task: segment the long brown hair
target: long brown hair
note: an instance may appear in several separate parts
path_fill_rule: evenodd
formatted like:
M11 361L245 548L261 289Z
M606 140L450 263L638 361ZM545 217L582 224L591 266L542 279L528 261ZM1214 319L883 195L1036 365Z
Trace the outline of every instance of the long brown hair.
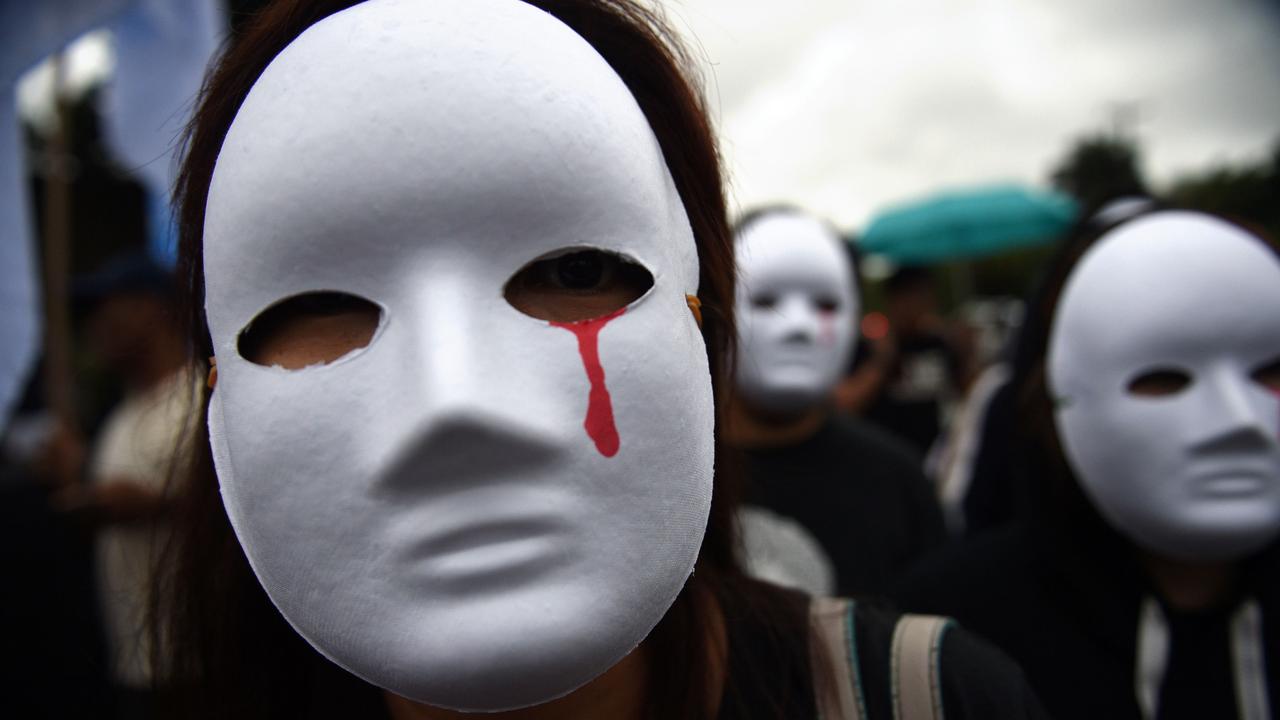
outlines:
M293 632L260 588L232 531L219 497L205 422L209 392L205 393L198 413L192 463L179 488L173 540L157 575L152 628L164 638L157 666L165 672L158 682L180 717L316 717L378 714L381 692L330 664ZM555 16L589 42L617 72L637 100L659 142L691 224L698 249L704 336L717 398L723 390L734 343L732 328L734 285L732 241L727 219L719 158L700 90L689 71L691 64L672 33L654 13L628 0L525 0ZM214 166L226 134L247 93L268 64L290 42L319 20L356 4L358 0L277 0L255 17L229 45L204 86L186 140L184 160L176 190L180 238L179 275L195 372L206 373L212 349L203 308L202 236L206 201ZM716 433L717 470L709 524L693 577L646 643L654 660L649 675L650 715L665 717L704 718L715 642L707 632L718 599L742 592L743 577L735 555L737 488L725 466L727 457ZM803 649L802 636L793 649Z

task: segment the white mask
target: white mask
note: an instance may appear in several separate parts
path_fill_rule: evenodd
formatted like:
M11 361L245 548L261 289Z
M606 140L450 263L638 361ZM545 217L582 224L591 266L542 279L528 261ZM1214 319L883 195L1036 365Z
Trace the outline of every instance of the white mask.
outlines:
M698 259L690 226L655 137L625 84L584 40L549 14L514 0L371 0L322 20L287 47L254 84L225 139L209 193L205 229L206 310L220 374L208 417L216 468L228 516L258 579L287 621L322 654L363 679L414 700L451 709L490 711L538 704L571 692L615 664L644 639L672 604L691 572L705 531L712 485L714 411L706 349L685 297L698 291ZM563 327L520 313L504 299L504 284L528 262L583 246L618 253L648 268L654 285L617 316ZM338 291L365 298L383 310L371 343L326 365L291 370L254 364L237 354L237 337L266 307L308 291Z
M1052 326L1048 350L1048 382L1057 406L1055 420L1065 454L1087 495L1110 524L1146 550L1176 559L1211 561L1239 558L1266 545L1280 530L1280 396L1253 376L1259 368L1280 358L1280 261L1259 239L1230 224L1198 213L1165 210L1130 221L1109 232L1085 253L1065 284ZM1156 395L1136 393L1145 387L1161 388ZM1173 371L1162 383L1155 371Z
M793 212L778 212L765 215L748 224L736 240L739 275L736 316L739 345L735 386L752 407L783 415L800 413L824 401L843 375L855 340L854 326L859 317L853 276L840 239L824 222Z

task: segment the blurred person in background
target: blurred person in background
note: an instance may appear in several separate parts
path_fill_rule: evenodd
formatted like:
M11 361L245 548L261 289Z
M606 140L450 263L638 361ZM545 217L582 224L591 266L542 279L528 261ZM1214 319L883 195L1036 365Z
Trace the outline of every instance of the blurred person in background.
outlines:
M972 382L963 406L949 432L948 443L958 446L938 483L948 528L953 534L970 537L1023 520L1031 502L1027 486L1036 480L1026 476L1025 444L1019 440L1018 383L1039 360L1035 343L1044 331L1040 324L1043 319L1027 313L1022 324L1009 336L1001 358L987 368ZM1106 204L1073 233L1096 232L1155 207L1152 199L1140 196L1121 196ZM1027 305L1035 304L1037 289L1026 300Z
M66 478L52 500L53 507L94 529L97 589L107 640L110 670L116 689L117 718L153 717L151 650L145 630L150 575L162 537L162 522L169 506L164 492L184 430L189 432L194 393L191 376L183 372L188 358L175 313L172 280L141 253L119 257L76 285L76 299L86 310L84 338L86 353L123 386L123 399L110 410L90 448L85 467L70 472L87 476L83 482ZM62 452L63 458L84 458L80 453ZM63 439L64 450L76 443Z
M855 413L906 441L923 457L930 452L941 431L945 407L965 388L968 375L968 362L951 337L939 313L933 273L926 267L906 266L899 269L885 281L884 288L888 325L882 336L871 341L867 357L856 365L837 391L837 398L842 410Z
M938 619L910 619L842 601L816 599L746 579L735 554L735 480L718 461L718 399L733 346L734 268L716 147L700 96L684 75L687 62L658 18L629 1L373 0L364 3L312 1L268 5L220 60L199 104L180 183L183 281L198 367L210 373L198 420L201 432L173 526L176 536L161 599L169 662L163 665L180 717L345 717L440 718L501 711L501 717L621 718L886 718L905 702L918 717L976 718L1041 716L1014 666L984 643ZM890 647L897 627L912 628L910 648ZM922 671L903 680L890 657Z
M894 595L909 610L951 613L1017 658L1055 717L1268 719L1280 700L1280 622L1280 545L1275 541L1280 528L1280 252L1272 240L1213 215L1149 207L1104 226L1086 224L1054 263L1023 330L1022 345L1031 361L1016 364L1017 435L1032 505L1019 525L992 532L925 562Z
M862 421L833 411L832 393L852 352L860 316L856 273L843 240L829 224L795 209L773 207L745 215L735 231L739 279L736 315L740 345L735 367L735 389L727 429L729 442L744 452L748 482L747 502L752 512L767 511L795 522L811 534L834 569L837 591L842 595L881 593L896 576L943 541L941 514L918 457L904 443ZM753 547L752 523L743 528L748 548Z
M45 405L44 374L37 369L0 438L0 564L5 570L4 592L0 594L0 627L4 628L3 674L6 691L0 695L0 718L57 718L110 717L114 705L94 579L92 536L85 528L51 507L50 498L64 486L68 464L57 457L51 442L58 424Z

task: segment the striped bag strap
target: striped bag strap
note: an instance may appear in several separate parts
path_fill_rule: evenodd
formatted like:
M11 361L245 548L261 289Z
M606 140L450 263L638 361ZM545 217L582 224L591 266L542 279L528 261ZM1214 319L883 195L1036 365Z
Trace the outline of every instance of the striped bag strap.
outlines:
M945 617L907 614L900 617L895 627L891 647L891 683L894 720L943 720L942 691L940 672L940 655L942 638L952 621Z
M836 598L813 598L810 607L810 649L814 691L819 720L867 720L857 656L854 615L855 605L852 600Z

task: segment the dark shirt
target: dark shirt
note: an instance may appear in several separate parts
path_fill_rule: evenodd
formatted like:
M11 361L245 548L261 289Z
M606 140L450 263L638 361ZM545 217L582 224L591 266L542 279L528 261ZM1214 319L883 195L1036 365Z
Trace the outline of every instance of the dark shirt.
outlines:
M1039 528L1015 524L939 554L919 565L890 595L907 611L947 614L994 643L1022 666L1034 690L1055 718L1142 719L1135 688L1139 618L1143 599L1158 600L1129 549L1115 545L1093 548L1086 542L1075 545L1055 541ZM1258 559L1247 574L1238 599L1221 608L1197 613L1178 612L1162 605L1170 640L1159 696L1157 720L1238 717L1233 664L1230 651L1231 619L1246 596L1259 604L1264 618L1260 644L1267 656L1280 649L1280 627L1274 621L1278 598L1275 561ZM1265 679L1272 708L1280 707L1280 663L1268 656L1265 661Z
M942 515L930 484L923 474L917 457L900 442L863 422L833 414L812 437L789 447L745 451L748 502L793 519L811 533L832 562L836 576L837 594L844 596L882 592L894 578L945 539Z
M1005 382L991 397L987 405L971 472L971 482L963 500L964 530L965 536L972 537L991 529L1012 524L1027 517L1029 501L1026 490L1027 480L1019 445L1014 439L1018 423L1015 390L1013 382Z
M930 333L905 336L898 338L897 356L880 391L864 413L865 418L911 444L922 455L927 453L940 432L942 402L948 396L957 392L960 380L960 364L958 356L942 336Z
M111 714L111 697L104 642L95 587L91 536L68 517L51 509L52 488L31 474L26 466L7 457L0 450L0 556L5 572L4 591L0 595L0 621L4 629L4 691L0 698L0 718L105 718Z

